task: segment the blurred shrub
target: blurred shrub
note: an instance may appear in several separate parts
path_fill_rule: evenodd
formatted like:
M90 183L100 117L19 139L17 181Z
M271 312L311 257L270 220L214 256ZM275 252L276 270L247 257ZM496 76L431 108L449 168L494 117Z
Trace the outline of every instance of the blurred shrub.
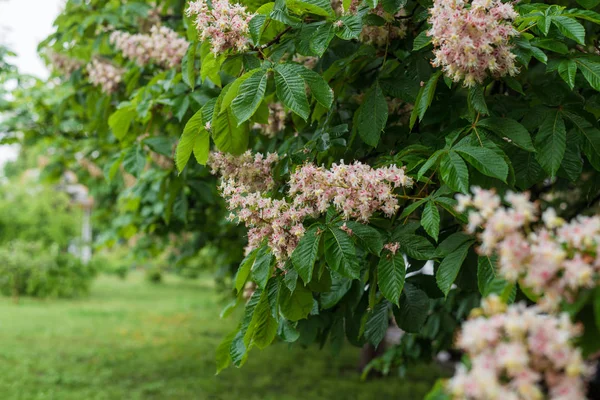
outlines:
M147 268L145 273L145 277L148 282L157 284L162 282L162 269L156 266L152 266L152 267Z
M95 269L91 266L85 266L76 258L69 254L60 252L59 247L55 245L47 247L40 242L27 242L16 240L0 247L0 291L3 295L17 297L21 296L70 298L79 296L88 293L91 282L95 275Z
M207 245L194 254L195 255L179 259L175 266L176 269L176 273L186 278L194 279L198 278L200 274L210 272L215 273L218 277L224 274L222 270L227 264L225 259L226 255L215 246Z
M91 264L96 271L110 275L115 275L122 279L126 278L134 262L128 248L123 246L115 247L105 249L94 254L92 258Z
M0 186L0 245L16 240L31 242L41 242L44 246L57 245L61 248L66 248L73 239L80 237L81 213L77 206L72 206L67 195L50 186L23 184L14 183Z

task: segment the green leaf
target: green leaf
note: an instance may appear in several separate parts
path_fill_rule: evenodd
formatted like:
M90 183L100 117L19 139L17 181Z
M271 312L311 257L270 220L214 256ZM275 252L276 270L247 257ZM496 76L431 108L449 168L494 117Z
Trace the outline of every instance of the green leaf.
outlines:
M196 57L197 42L195 41L189 44L187 52L185 56L185 63L185 73L183 76L183 81L193 90L195 89L196 75L196 67L195 63Z
M419 333L425 322L427 320L430 306L430 299L424 291L407 282L404 287L404 290L401 297L399 307L394 307L393 311L396 322L399 328L408 333Z
M278 327L278 323L272 315L270 306L269 304L267 292L263 290L261 298L254 311L251 324L249 325L253 328L248 330L244 340L252 345L256 345L259 349L263 349L269 346L272 342L277 334Z
M338 304L339 302L346 294L350 289L352 284L352 280L348 278L343 277L336 273L332 273L332 282L330 290L320 295L320 301L322 309L326 310L331 308Z
M538 150L537 159L540 164L547 173L554 177L559 169L565 154L566 146L566 128L560 111L556 110L548 114L548 115L540 127L538 135L536 137L536 146Z
M210 42L206 41L202 43L201 50L201 78L203 82L208 77L216 86L221 86L221 79L219 74L220 70L223 60L223 56L215 56L211 49Z
M321 58L329 46L331 41L335 35L335 30L332 22L325 22L316 29L312 35L310 43L310 50Z
M440 226L440 215L436 205L432 200L429 200L425 206L421 219L421 223L426 232L437 242L439 234Z
M421 199L406 207L403 211L399 218L399 219L403 219L409 216L415 211L422 205L427 201L425 199Z
M378 271L378 285L384 297L394 304L398 305L401 294L405 283L406 267L403 254L400 251L394 254L387 250L382 256L379 261L377 269Z
M318 103L327 109L331 108L333 101L333 91L321 75L303 66L298 66L298 71L309 87L311 94Z
M440 168L441 178L452 190L464 193L468 193L469 189L469 175L467 166L460 156L455 151L450 151L441 159Z
M202 110L198 110L186 124L183 133L177 146L176 155L176 165L180 174L187 164L193 151L199 164L206 164L210 148L210 140L209 135L204 126L202 114Z
M445 154L443 150L437 150L422 166L419 170L417 176L419 180L434 166L437 162L440 157L441 156Z
M583 7L587 9L591 9L599 5L600 5L600 0L577 0L578 5L579 4Z
M400 249L410 257L417 260L430 260L433 256L435 252L435 248L433 246L425 237L414 234L401 234L397 235L393 235L391 241L400 243Z
M573 89L575 84L575 78L577 70L577 65L575 61L570 59L568 59L560 62L558 66L558 70L559 74L564 81L568 84L571 89Z
M285 318L291 321L296 321L307 318L313 307L313 296L311 291L301 285L297 285L293 293L286 287L282 285L280 299L280 305L281 311Z
M469 89L468 100L469 104L473 109L476 112L487 115L490 114L485 100L484 88L480 85L475 85Z
M270 251L268 246L262 246L258 251L254 262L251 271L252 277L255 282L260 289L265 290L267 283L273 272L273 266L274 256Z
M305 81L295 68L287 64L278 64L275 68L275 80L277 97L293 112L306 121L308 118L310 111L305 86Z
M258 250L256 249L251 252L251 253L247 255L241 263L238 269L234 280L235 284L234 286L237 292L240 293L244 287L249 276L253 265L256 259L257 254Z
M380 255L384 245L383 240L380 233L374 228L370 226L366 225L353 221L345 221L346 226L352 230L352 236L356 237L361 245L368 251L376 255ZM340 223L339 226L340 226L344 223Z
M510 142L519 147L530 152L534 152L535 150L529 133L525 127L516 121L508 118L490 117L492 118L487 118L478 122L477 126L485 128L504 139L509 139Z
M238 95L236 96L231 105L232 112L238 122L238 126L249 119L256 112L264 97L267 85L268 76L265 70L259 70L243 82L239 87Z
M213 118L211 122L211 131L212 137L218 149L221 151L238 155L244 152L247 148L249 140L249 128L247 123L238 126L237 122L231 110L227 109L220 113L222 100L220 95L214 108Z
M385 334L389 325L389 303L383 299L368 315L368 318L366 322L364 335L368 342L377 348L385 336Z
M333 11L330 2L326 0L286 0L286 4L290 10L299 15L309 14L313 14L318 15L324 17L328 17L332 15Z
M484 175L499 179L504 182L507 180L509 169L505 159L489 148L464 145L465 146L460 145L452 149L459 154L470 164Z
M593 302L594 314L596 327L599 331L600 329L600 287L596 287L593 294Z
M147 145L151 150L159 154L163 155L167 157L173 157L173 146L175 141L172 137L158 136L153 136L143 140L143 144Z
M432 40L430 39L432 38L427 35L428 30L426 29L425 29L416 36L413 43L413 51L417 51L422 49L430 45Z
M574 60L582 73L588 82L595 90L600 91L600 63L598 63L586 58L579 58Z
M591 147L597 155L600 155L600 130L594 128L592 124L584 118L576 114L569 112L562 113L567 117L584 136Z
M332 270L341 274L341 275L355 279L359 279L360 267L356 255L356 251L355 247L347 233L337 228L330 228L325 233L324 245L325 253L325 258L329 266Z
M478 287L481 294L484 295L488 292L488 286L494 279L496 275L495 268L496 258L487 256L478 256L478 267L477 271Z
M225 92L220 103L219 113L221 113L225 111L227 107L229 107L233 101L238 95L240 90L240 86L248 79L252 76L262 70L259 69L255 69L250 71L249 71L226 86L223 90Z
M359 37L362 30L362 23L361 18L357 15L347 15L342 17L337 21L341 21L341 27L337 29L336 35L341 38L345 40L357 39Z
M141 145L136 145L138 146L131 147L125 155L123 162L123 166L126 171L136 177L139 177L143 171L146 164L146 157L144 154Z
M378 83L376 83L366 94L363 102L357 112L357 129L360 136L366 144L373 147L377 147L382 132L386 125L388 117L388 104Z
M470 241L463 244L443 259L436 274L436 281L438 286L445 296L447 296L453 284L457 277L463 263L473 242Z
M267 20L267 15L256 14L250 21L248 25L250 36L252 40L254 46L259 46L264 27Z
M127 134L136 115L136 109L132 106L128 106L117 110L110 116L108 122L109 126L112 130L114 135L117 139L122 140Z
M216 357L217 375L231 364L230 350L232 342L238 333L238 328L227 335L219 345L216 350Z
M422 86L417 97L416 103L410 118L410 129L412 130L417 119L418 118L421 122L434 97L438 81L443 72L439 71L432 75L426 84Z
M585 28L578 22L574 19L569 17L563 16L552 16L552 22L559 30L565 37L572 39L582 45L585 45Z
M305 284L308 284L311 280L315 262L317 257L320 241L322 236L323 235L317 232L322 231L322 226L318 225L314 225L308 229L299 242L291 257L293 265Z

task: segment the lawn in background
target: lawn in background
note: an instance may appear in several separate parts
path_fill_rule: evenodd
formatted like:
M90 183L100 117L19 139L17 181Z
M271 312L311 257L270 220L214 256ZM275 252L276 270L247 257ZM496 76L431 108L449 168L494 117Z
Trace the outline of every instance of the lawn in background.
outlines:
M30 400L47 399L68 400L123 399L280 400L311 399L360 400L402 400L421 399L435 380L429 367L411 369L407 379L389 378L362 382L355 369L359 351L348 346L337 356L317 348L303 349L278 343L263 351L253 350L246 365L240 369L231 368L215 376L214 349L234 325L236 319L220 320L218 316L224 302L209 278L192 281L171 277L161 284L155 285L145 282L141 274L132 274L124 281L104 276L97 279L88 298L77 300L45 300L21 299L20 304L13 304L10 299L0 298L0 399L5 400Z

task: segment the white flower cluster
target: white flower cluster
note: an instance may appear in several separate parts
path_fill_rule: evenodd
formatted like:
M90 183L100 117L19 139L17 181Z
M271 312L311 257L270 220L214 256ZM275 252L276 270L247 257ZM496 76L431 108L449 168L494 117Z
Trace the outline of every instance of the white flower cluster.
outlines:
M153 62L167 68L172 68L178 66L187 51L189 44L185 39L180 37L176 32L166 27L153 26L149 35L143 34L132 34L122 31L114 31L110 37L110 42L127 58L135 61L138 65L143 66Z

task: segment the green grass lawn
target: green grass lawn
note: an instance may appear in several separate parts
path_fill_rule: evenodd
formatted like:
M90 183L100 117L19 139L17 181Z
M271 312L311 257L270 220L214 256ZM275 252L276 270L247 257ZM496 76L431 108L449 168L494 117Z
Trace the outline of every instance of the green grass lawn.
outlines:
M22 299L19 305L6 298L0 299L0 400L57 399L61 400L116 399L258 399L264 400L319 399L392 399L396 400L421 399L432 385L431 369L426 367L411 369L408 379L390 378L362 382L355 369L359 350L348 347L335 357L326 349L303 349L278 343L263 351L252 350L248 363L241 369L230 368L215 377L214 350L222 338L234 325L235 319L219 320L222 302L210 279L186 281L171 277L158 286L147 283L136 273L124 281L104 276L97 279L88 298L77 300L41 300Z

